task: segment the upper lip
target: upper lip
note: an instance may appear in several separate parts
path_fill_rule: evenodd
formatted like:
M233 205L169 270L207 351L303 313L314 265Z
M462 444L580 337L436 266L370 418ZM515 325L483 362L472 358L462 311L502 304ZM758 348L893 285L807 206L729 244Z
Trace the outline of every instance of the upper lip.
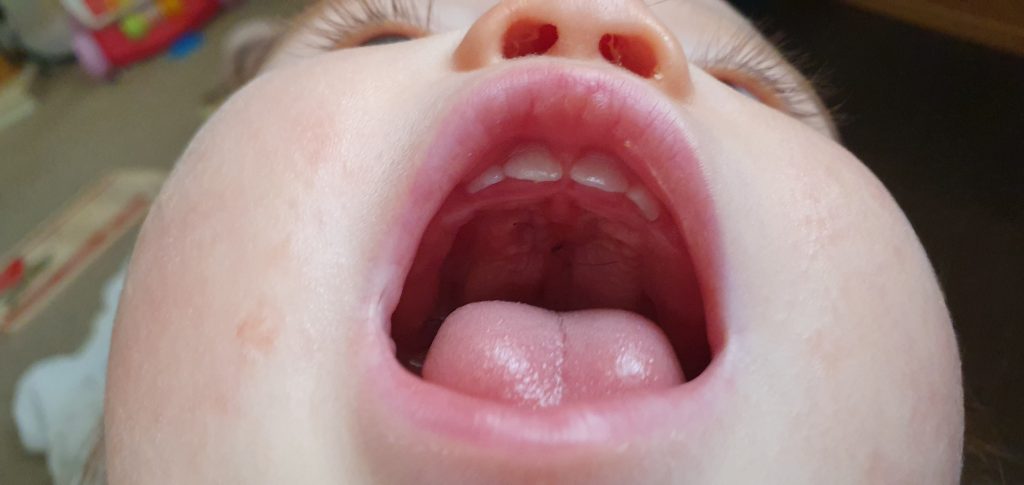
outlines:
M707 398L719 384L715 378L715 362L695 380L666 392L619 402L576 404L539 411L519 409L462 395L420 380L405 371L392 356L388 335L389 317L399 298L404 277L412 263L421 234L446 197L476 164L483 148L514 136L543 140L570 138L600 149L623 154L622 159L662 201L686 237L704 298L712 348L720 348L721 323L714 308L718 266L716 233L710 193L696 151L675 105L648 85L612 71L547 61L526 61L479 76L449 109L416 165L406 198L396 213L394 239L382 248L374 264L382 278L370 313L377 345L366 347L359 418L379 429L435 439L480 450L511 451L528 459L530 449L547 458L583 447L616 447L646 433L669 428L693 431L707 424L695 417L709 413ZM578 120L570 129L566 129L569 120Z

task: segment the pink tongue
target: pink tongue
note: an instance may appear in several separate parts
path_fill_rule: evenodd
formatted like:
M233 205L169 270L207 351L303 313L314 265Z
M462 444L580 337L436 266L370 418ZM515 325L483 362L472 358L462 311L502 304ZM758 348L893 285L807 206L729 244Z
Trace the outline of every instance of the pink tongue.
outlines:
M424 379L470 395L537 408L664 388L683 383L684 377L672 348L662 331L652 322L634 313L620 310L589 310L560 313L524 304L494 301L467 304L448 316L430 348L423 366Z

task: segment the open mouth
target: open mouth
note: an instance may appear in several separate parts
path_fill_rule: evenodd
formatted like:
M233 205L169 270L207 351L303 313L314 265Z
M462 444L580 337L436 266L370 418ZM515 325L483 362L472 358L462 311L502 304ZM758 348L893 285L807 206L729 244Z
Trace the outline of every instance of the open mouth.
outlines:
M431 381L468 394L530 407L549 407L575 401L612 397L676 385L699 374L707 364L708 354L702 302L691 260L678 227L661 202L606 141L555 141L510 136L488 150L435 214L422 239L391 324L398 358L409 370Z
M708 368L721 335L707 296L715 287L705 275L714 272L710 205L699 164L667 102L644 86L607 73L536 67L505 72L495 82L481 83L444 120L412 187L409 207L401 223L410 239L399 243L397 268L405 281L390 282L381 302L390 317L389 334L402 386L413 389L420 406L434 407L413 413L433 423L444 422L464 430L510 420L522 423L538 413L561 413L562 422L581 409L614 414L631 403L673 398Z

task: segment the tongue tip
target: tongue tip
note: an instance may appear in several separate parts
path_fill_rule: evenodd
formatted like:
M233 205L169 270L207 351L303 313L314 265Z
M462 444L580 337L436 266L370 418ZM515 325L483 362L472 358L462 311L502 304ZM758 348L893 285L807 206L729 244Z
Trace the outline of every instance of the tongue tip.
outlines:
M685 378L671 344L657 325L637 314L622 310L597 309L560 313L521 303L490 301L468 304L456 310L444 322L428 353L423 366L423 379L467 394L528 407L549 407L567 403L609 398L670 387L684 382Z

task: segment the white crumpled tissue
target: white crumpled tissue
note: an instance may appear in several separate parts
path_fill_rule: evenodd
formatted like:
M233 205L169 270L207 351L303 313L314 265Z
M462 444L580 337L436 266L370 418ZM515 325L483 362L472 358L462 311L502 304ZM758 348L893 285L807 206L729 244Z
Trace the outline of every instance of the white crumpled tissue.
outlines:
M79 482L82 471L101 428L107 361L113 324L126 272L123 268L104 285L102 306L93 321L90 333L82 347L72 354L47 357L33 364L21 377L16 385L13 404L13 415L23 447L30 452L46 454L48 468L55 485L71 485Z

